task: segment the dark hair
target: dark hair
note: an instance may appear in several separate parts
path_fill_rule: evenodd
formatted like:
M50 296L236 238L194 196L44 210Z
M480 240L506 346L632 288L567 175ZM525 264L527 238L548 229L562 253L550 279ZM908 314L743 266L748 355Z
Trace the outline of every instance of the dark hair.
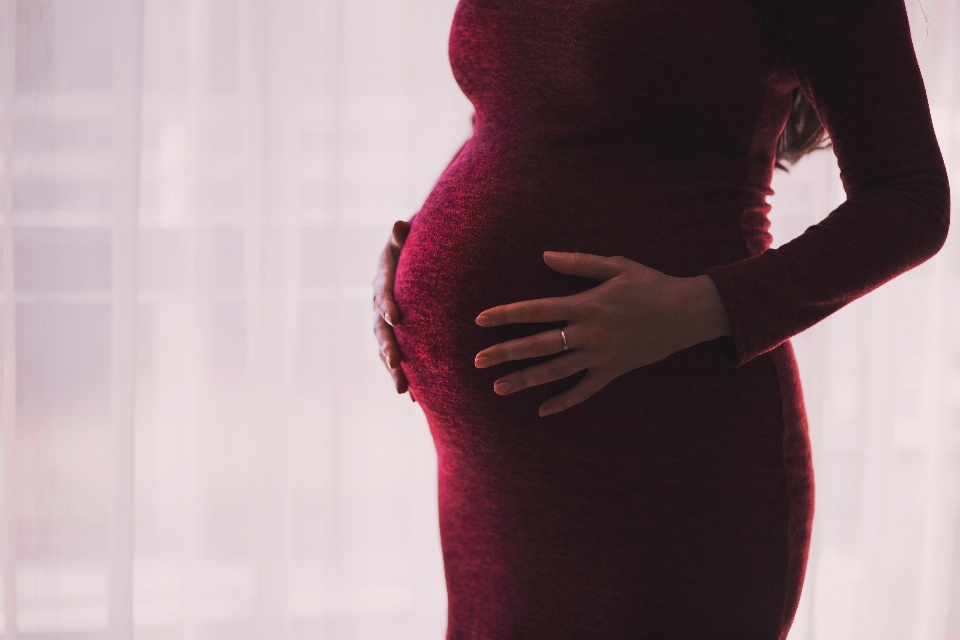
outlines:
M792 107L785 128L777 141L775 167L788 172L787 167L783 164L784 160L792 165L799 161L803 156L817 150L829 148L832 144L816 112L799 87L794 90Z

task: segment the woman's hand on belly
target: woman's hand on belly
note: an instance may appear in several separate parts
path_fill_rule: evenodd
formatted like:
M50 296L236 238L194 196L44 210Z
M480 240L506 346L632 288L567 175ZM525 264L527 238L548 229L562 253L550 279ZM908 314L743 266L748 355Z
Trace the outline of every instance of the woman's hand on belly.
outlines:
M398 221L394 224L391 236L381 255L373 285L374 333L379 343L381 359L393 379L397 393L409 392L408 382L400 366L401 355L394 336L393 327L400 322L401 318L394 300L394 282L400 253L411 229L411 223L404 221ZM410 392L411 400L415 401L414 394Z
M623 257L607 257L577 253L544 252L546 265L559 272L599 280L601 284L585 292L565 297L535 299L494 307L483 311L476 319L478 326L489 327L518 323L566 321L566 327L494 345L477 353L476 367L484 368L504 362L562 353L548 362L524 369L497 380L494 386L495 393L503 395L563 378L586 369L587 373L575 387L545 402L539 409L540 417L556 413L584 401L617 377L629 371L658 361L682 349L731 333L728 319L718 292L711 279L705 275L689 278L673 277Z

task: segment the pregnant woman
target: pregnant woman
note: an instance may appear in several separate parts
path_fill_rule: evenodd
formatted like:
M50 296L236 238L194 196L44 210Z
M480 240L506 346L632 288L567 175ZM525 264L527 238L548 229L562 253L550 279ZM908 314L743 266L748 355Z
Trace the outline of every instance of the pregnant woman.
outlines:
M440 528L448 596L448 639L784 639L794 616L802 586L813 512L812 466L799 379L788 338L939 251L948 231L949 187L901 0L461 0L455 14L449 48L455 78L476 109L474 130L409 226L398 222L376 283L377 335L400 392L409 387L427 417L438 455ZM848 199L819 223L777 249L770 249L766 201L775 164L817 146L818 116L832 142Z

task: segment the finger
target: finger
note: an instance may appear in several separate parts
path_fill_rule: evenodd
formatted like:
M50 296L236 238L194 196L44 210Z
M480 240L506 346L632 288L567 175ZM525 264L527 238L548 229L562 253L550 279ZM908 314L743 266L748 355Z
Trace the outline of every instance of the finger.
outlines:
M396 368L390 368L386 361L384 354L382 352L379 354L381 360L387 367L388 371L392 377L395 388L398 394L401 394L408 391L408 382L402 369L398 367Z
M405 221L396 221L393 226L390 238L380 257L377 274L373 282L374 294L374 303L378 311L392 327L400 322L400 316L394 300L394 283L400 252L409 234L411 227L410 223Z
M373 289L374 293L373 300L374 308L392 327L400 322L400 315L394 299L394 285L397 257L392 257L387 246L382 254L376 277L373 282Z
M628 269L633 262L621 256L608 257L582 253L570 253L545 251L544 259L548 266L557 271L570 275L580 276L600 281L604 281L621 274Z
M494 383L494 391L501 396L564 378L589 367L589 358L586 351L576 351L555 358L545 363L530 367L501 378Z
M407 238L411 228L411 224L407 221L399 220L394 223L390 241L392 245L399 249L401 249Z
M403 371L399 366L402 359L399 348L396 343L392 328L377 314L374 321L374 331L380 345L380 357L393 379L394 385L398 393L404 393L408 388L408 382Z
M395 388L398 394L403 394L409 390L408 381L402 369L398 367L398 368L390 370L393 378Z
M399 348L396 343L392 327L378 314L374 317L374 333L378 341L381 354L383 355L385 363L391 369L395 369L399 367L401 360L401 356Z
M539 409L540 417L557 413L582 402L590 397L605 386L610 380L607 376L593 370L589 370L582 380L571 389L545 402Z
M476 355L475 364L478 368L484 368L505 362L555 354L564 351L564 335L566 339L566 346L571 346L571 339L569 330L566 326L562 337L559 329L554 329L534 335L497 344L481 351Z
M394 301L392 288L388 288L385 284L373 298L374 305L374 309L378 314L390 327L398 325L401 319L399 310Z
M477 324L484 327L490 327L515 323L529 323L558 321L571 319L571 305L569 297L556 297L530 300L493 307L482 312L476 319Z

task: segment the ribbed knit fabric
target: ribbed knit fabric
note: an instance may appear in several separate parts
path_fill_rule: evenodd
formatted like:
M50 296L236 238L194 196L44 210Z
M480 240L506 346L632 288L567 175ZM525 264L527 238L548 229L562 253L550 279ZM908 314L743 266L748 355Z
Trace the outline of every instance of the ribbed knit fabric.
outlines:
M949 189L901 0L726 0L710 3L674 0L460 0L450 37L450 58L457 81L476 108L474 131L416 215L396 273L396 297L403 321L395 328L406 374L429 423L438 453L440 526L449 601L448 639L784 639L800 597L813 511L813 478L800 383L788 339L854 299L933 255L946 238ZM583 374L503 397L493 393L493 380L539 361L510 362L483 371L473 366L474 354L490 345L559 325L476 326L477 313L497 304L581 292L596 283L556 273L542 262L543 250L621 255L674 276L709 275L717 285L734 331L730 338L703 343L623 375L582 404L544 419L536 414L540 403L577 383ZM768 206L776 143L797 85L804 90L832 137L848 199L825 219L779 249L769 249Z

